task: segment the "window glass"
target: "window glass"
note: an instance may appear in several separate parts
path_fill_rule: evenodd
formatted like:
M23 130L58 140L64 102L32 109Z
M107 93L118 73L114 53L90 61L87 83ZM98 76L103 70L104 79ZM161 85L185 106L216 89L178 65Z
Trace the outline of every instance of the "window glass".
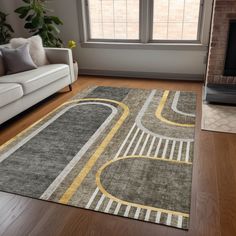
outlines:
M153 40L198 40L198 33L200 4L200 0L154 0L153 25Z
M135 40L139 39L139 0L88 0L89 23L90 27L90 39L106 39Z

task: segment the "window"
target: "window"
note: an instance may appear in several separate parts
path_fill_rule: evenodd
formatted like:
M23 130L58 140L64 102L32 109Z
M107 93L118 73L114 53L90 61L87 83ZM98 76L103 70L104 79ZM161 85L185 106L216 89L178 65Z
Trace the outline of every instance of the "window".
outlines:
M199 19L200 7L200 0L154 0L153 26L153 40L197 40L198 38Z
M89 23L90 29L90 39L113 39L122 40L126 39L131 40L139 40L139 0L88 0Z
M201 16L203 5L203 0L84 0L84 11L85 17L86 37L87 41L122 42L138 42L142 43L159 42L197 42L200 38Z

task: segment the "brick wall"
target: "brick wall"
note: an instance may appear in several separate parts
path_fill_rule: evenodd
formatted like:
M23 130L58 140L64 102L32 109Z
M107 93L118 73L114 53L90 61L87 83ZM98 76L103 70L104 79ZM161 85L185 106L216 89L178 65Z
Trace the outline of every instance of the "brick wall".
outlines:
M215 4L213 14L212 32L211 36L209 54L208 64L207 71L207 83L219 83L236 84L236 77L228 76L223 76L224 69L225 59L227 48L228 37L229 25L229 21L232 19L236 19L236 0L215 0Z

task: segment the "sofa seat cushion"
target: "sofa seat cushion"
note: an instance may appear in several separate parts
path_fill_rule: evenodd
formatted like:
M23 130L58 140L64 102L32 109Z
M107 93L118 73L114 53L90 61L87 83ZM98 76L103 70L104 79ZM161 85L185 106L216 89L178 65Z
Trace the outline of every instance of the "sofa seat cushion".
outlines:
M35 91L66 76L69 75L70 71L69 70L69 66L65 64L52 64L50 65L46 65L38 68L34 70L23 72L11 75L7 75L0 78L0 84L3 83L17 83L21 85L22 85L23 89L24 95L26 95Z
M23 91L21 84L11 83L0 83L0 107L2 107L15 101L24 96Z

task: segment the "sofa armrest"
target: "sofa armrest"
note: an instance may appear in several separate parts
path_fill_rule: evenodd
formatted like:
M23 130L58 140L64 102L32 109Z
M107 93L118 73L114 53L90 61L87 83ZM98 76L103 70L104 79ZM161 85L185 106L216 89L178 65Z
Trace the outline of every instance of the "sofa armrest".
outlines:
M55 64L65 64L69 65L70 71L71 83L73 83L76 79L74 74L73 59L72 53L71 49L63 48L45 48L45 51L48 59L50 63Z

